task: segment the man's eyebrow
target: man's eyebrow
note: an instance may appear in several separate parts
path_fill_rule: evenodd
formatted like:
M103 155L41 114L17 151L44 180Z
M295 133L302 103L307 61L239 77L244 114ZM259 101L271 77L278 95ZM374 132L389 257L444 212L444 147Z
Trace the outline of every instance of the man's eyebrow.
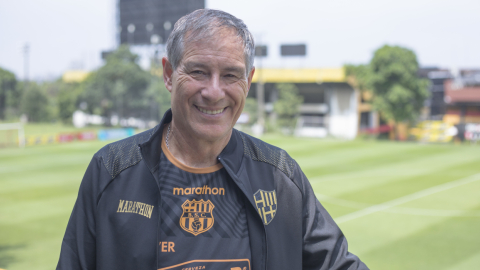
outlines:
M228 67L224 69L227 72L240 73L244 73L245 71L245 69L241 67L237 67L233 66L232 67Z
M201 62L195 62L191 61L189 62L185 62L184 65L187 70L195 69L196 68L200 68L207 69L208 67L207 65ZM239 73L243 73L245 72L245 68L237 66L230 66L225 68L224 67L223 71L228 72Z

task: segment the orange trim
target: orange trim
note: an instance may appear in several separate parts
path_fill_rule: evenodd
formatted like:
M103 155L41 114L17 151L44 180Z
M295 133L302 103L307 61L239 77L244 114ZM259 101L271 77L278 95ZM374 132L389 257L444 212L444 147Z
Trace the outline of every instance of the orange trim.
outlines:
M167 147L165 141L165 134L163 134L162 139L161 147L168 160L177 167L181 169L182 170L192 173L198 174L202 174L211 173L219 170L223 168L223 166L220 162L212 166L203 168L197 168L188 166L182 163L173 156L173 155Z
M175 265L164 268L160 268L157 270L163 270L172 269L172 268L187 264L195 262L231 262L244 261L248 262L248 270L250 270L250 263L249 259L232 259L228 260L228 259L226 260L195 260L189 261Z

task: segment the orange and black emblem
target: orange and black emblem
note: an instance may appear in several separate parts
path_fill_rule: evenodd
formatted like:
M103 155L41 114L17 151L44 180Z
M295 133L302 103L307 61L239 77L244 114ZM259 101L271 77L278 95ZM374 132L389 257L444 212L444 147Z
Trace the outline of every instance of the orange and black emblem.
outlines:
M180 219L180 226L186 231L191 233L196 236L199 234L209 230L213 226L214 222L214 218L212 212L215 206L213 204L210 200L204 201L203 199L199 201L194 200L186 200L182 205L183 213Z
M259 189L254 195L255 204L264 224L267 225L272 221L276 213L277 209L277 205L276 194L275 190L271 191L266 191Z

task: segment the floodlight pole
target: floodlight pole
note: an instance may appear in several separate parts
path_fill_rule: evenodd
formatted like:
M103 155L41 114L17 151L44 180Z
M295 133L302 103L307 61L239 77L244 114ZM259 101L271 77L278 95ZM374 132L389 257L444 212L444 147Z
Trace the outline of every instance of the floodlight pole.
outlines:
M26 43L23 48L24 58L24 79L27 84L29 79L28 73L29 71L29 45L30 44Z

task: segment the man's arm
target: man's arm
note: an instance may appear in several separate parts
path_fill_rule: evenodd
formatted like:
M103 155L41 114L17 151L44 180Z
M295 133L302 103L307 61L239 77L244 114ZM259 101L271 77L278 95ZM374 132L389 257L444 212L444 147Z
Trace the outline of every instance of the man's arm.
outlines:
M81 183L77 199L68 223L65 235L62 242L60 258L56 269L66 269L70 270L83 269L95 269L96 265L95 261L96 253L96 241L95 224L97 197L99 193L98 187L99 179L106 173L99 156L95 155L89 165Z
M345 237L337 225L325 209L316 198L310 183L297 164L297 168L296 177L301 177L304 189L304 203L303 256L303 270L336 269L348 270L359 269L368 269L368 267L356 256L348 252L348 245Z

